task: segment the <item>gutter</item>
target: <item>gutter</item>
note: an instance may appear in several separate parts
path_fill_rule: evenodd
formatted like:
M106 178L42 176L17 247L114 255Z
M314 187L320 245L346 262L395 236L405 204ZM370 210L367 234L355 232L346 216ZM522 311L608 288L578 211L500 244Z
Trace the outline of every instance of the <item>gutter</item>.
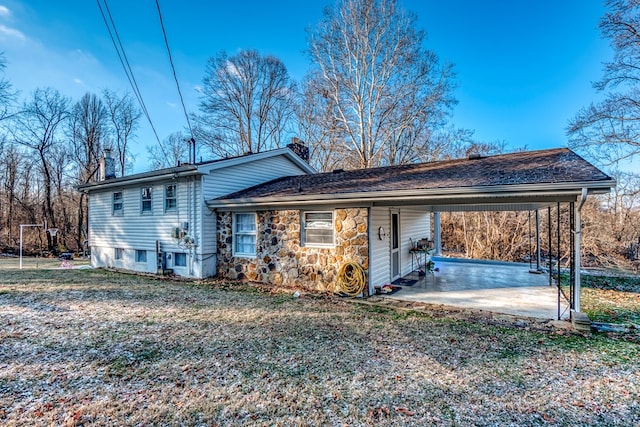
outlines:
M111 180L103 181L87 184L80 185L76 187L76 190L87 193L94 190L100 190L115 187L119 187L157 181L163 179L172 179L196 175L200 175L204 174L196 168L186 170L165 172L161 174L151 175L141 174L145 176L134 177L136 175L129 177L122 177Z

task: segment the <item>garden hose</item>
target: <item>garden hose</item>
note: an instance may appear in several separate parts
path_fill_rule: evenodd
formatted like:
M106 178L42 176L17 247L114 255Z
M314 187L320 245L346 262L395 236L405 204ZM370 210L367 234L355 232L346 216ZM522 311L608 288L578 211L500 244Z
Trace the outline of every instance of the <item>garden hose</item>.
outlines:
M366 284L365 273L362 267L357 262L345 262L340 268L337 275L336 284L336 292L341 292L351 297L355 297L363 293Z

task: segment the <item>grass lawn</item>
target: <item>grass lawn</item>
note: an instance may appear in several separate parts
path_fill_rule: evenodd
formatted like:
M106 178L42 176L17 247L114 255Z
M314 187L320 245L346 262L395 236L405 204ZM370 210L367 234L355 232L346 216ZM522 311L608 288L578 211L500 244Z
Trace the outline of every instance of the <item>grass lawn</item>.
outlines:
M275 426L316 425L383 425L640 425L640 345L604 335L582 335L536 332L520 328L508 328L435 313L398 312L330 298L264 292L249 286L168 281L97 270L6 270L0 271L0 423L4 425L262 425Z
M581 310L587 314L592 321L616 324L633 324L640 328L640 276L632 276L624 277L585 274L581 276ZM568 275L562 275L561 279L565 294L568 295L569 291L568 285L569 281Z

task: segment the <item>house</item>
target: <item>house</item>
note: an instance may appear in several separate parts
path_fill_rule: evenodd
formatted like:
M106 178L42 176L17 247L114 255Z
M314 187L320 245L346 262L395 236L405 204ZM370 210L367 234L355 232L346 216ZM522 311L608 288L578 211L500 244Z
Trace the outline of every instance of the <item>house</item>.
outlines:
M580 253L580 210L589 195L609 192L616 181L567 148L554 149L417 164L324 173L317 173L293 151L304 152L295 144L289 148L161 170L119 178L113 178L80 187L89 194L89 234L93 266L109 266L149 272L167 269L187 277L212 276L314 290L327 290L335 281L344 263L357 263L365 271L365 293L373 294L374 288L406 275L417 267L414 249L418 241L434 239L436 251L440 249L440 213L454 211L533 211L561 203L568 204L576 219L574 228L570 231L575 237L575 253ZM579 275L575 275L578 294L579 299Z
M116 178L114 164L109 151L105 150L99 181L80 186L79 190L89 194L89 223L88 230L92 267L111 267L149 273L172 271L177 275L194 278L201 278L216 275L217 258L216 217L205 205L205 201L264 182L285 176L314 173L313 169L295 152L304 153L295 143L286 148L193 164L189 164Z
M608 192L615 184L614 180L570 150L562 148L436 162L283 177L206 201L207 205L217 216L218 274L229 279L245 279L278 285L324 290L334 282L339 269L344 262L356 262L362 266L367 276L366 292L373 293L375 287L388 283L407 274L416 267L411 250L417 240L434 238L437 252L440 247L440 213L450 211L533 211L560 203L567 203L575 214L575 252L580 253L580 210L588 195ZM580 257L576 257L578 271Z

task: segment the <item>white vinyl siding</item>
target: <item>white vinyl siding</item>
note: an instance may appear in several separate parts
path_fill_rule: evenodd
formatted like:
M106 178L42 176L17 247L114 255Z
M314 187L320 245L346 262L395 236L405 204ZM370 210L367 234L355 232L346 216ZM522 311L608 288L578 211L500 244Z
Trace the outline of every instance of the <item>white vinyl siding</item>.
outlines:
M122 216L124 211L123 200L123 193L124 192L120 191L118 192L114 192L112 195L112 215L115 216Z
M248 257L252 257L256 255L256 228L257 222L255 213L235 213L233 219L233 242L234 256Z
M303 239L305 246L321 246L325 247L334 245L334 228L333 211L313 211L311 212L303 212L302 218L303 226Z
M152 214L152 187L143 187L141 190L141 214Z
M370 209L370 249L371 259L369 263L370 267L370 280L371 290L373 293L373 286L381 286L390 282L390 210L386 207L374 207ZM381 240L379 237L379 230L381 226L385 234Z
M431 237L430 228L430 213L426 211L422 211L409 209L401 209L400 221L401 237L400 245L401 263L401 275L404 276L411 272L412 265L411 242L415 244L418 240ZM413 268L418 268L414 262Z

